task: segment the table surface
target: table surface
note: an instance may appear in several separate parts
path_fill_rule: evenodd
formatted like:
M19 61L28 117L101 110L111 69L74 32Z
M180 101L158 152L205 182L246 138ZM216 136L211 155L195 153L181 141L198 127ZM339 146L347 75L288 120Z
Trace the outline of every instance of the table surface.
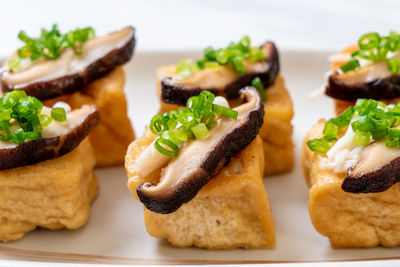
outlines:
M361 34L371 31L377 31L385 35L398 26L398 11L400 7L400 1L379 0L359 0L355 1L347 0L323 1L316 0L302 1L281 0L277 1L261 0L244 0L240 1L226 0L215 1L209 0L195 1L171 0L167 1L147 0L139 1L117 0L107 1L103 0L91 1L74 0L62 1L38 0L32 1L2 1L0 20L1 43L0 55L7 55L21 45L16 36L21 29L32 35L37 35L42 27L48 27L57 22L62 30L66 30L89 25L95 27L99 35L118 29L125 25L133 25L137 28L138 50L195 50L211 45L216 47L225 46L230 40L237 40L246 34L250 36L255 44L268 40L274 40L280 48L325 49L339 49L356 41Z

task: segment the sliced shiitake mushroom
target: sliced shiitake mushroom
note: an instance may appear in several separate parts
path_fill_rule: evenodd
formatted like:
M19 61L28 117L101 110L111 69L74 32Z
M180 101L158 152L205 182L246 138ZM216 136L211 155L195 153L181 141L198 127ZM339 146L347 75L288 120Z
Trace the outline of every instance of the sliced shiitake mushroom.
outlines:
M19 145L9 142L0 142L0 170L9 169L28 165L54 158L59 157L71 151L81 143L81 142L97 124L99 120L99 114L95 105L84 105L79 109L77 109L67 112L67 120L64 122L58 122L53 120L51 124L42 130L42 137L39 139L28 141Z
M149 182L142 183L137 189L137 193L140 199L148 209L158 213L168 214L175 211L185 203L193 199L198 192L213 176L217 175L222 168L229 163L231 158L255 139L263 123L264 107L258 92L253 87L249 87L240 91L240 96L246 102L234 109L238 111L238 116L237 120L225 118L219 118L212 130L209 138L202 140L193 140L184 147L177 157L173 159L163 171L159 182L156 186Z
M45 100L66 94L81 90L84 86L93 81L104 76L116 67L125 63L132 57L135 45L134 28L128 27L120 31L114 32L103 37L99 37L88 41L83 45L83 51L81 56L75 55L71 49L65 50L57 60L42 60L25 69L14 72L10 70L6 70L0 74L0 83L3 92L7 92L18 89L25 90L28 95L33 96L41 100Z
M368 145L363 149L355 166L349 169L347 176L342 183L342 189L347 192L356 193L373 193L382 192L388 189L396 183L400 182L400 148L387 148L384 141L378 141Z
M250 85L254 78L259 77L266 89L273 84L280 70L279 57L277 49L273 42L266 42L261 48L266 57L264 61L254 62L245 62L246 73L242 74L236 73L233 69L228 66L220 66L216 69L204 69L195 73L187 79L181 79L177 76L167 77L162 80L161 91L161 99L167 103L176 104L184 106L190 97L199 95L201 91L206 90L211 92L216 95L224 96L228 99L238 98L240 89Z
M360 98L377 99L390 99L400 97L400 75L391 75L387 69L386 62L378 62L344 73L339 73L339 71L334 72L329 78L328 85L325 90L326 95L330 96L336 99L354 101Z

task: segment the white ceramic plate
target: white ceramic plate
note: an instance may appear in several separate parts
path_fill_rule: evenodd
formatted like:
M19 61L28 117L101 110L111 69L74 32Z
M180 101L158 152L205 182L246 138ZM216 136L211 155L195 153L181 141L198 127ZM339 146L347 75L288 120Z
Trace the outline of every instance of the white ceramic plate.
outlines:
M312 226L307 210L308 190L304 182L300 164L300 151L302 139L309 128L321 117L330 117L332 109L331 101L324 97L315 102L309 101L309 94L314 90L321 87L324 82L324 73L328 68L327 58L330 52L294 51L281 51L282 70L295 106L295 117L293 121L295 128L293 137L296 144L296 168L288 174L265 178L265 187L269 196L276 225L276 248L264 250L241 250L211 251L194 248L173 248L166 241L153 238L147 234L144 225L142 204L132 197L126 185L126 175L123 167L95 170L100 182L100 193L93 205L90 221L79 230L64 230L52 231L40 229L27 234L23 239L5 244L0 244L0 257L4 260L67 262L122 264L209 264L298 263L323 262L330 265L334 262L352 261L351 265L359 265L361 260L380 264L375 260L385 260L385 266L392 260L400 260L400 248L390 249L380 247L369 249L331 249L328 239L318 234ZM157 66L172 64L185 57L199 58L201 52L148 52L144 53L138 52L131 63L126 66L127 82L125 90L129 99L129 113L138 136L142 134L144 126L158 109L158 102L155 91L155 71Z

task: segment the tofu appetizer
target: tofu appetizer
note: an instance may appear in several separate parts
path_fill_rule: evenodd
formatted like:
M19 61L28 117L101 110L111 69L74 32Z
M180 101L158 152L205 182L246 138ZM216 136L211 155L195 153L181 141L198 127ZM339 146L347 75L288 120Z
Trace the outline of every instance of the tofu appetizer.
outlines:
M54 230L62 228L75 229L86 223L89 217L91 203L97 194L98 186L93 170L95 159L92 148L87 136L99 122L99 113L95 105L83 105L80 109L71 110L67 103L59 103L52 108L46 107L37 98L29 96L22 90L14 90L0 97L0 212L1 216L0 233L0 241L4 242L19 239L26 233L40 227Z
M133 54L135 43L134 30L131 26L102 37L96 37L93 28L84 28L62 34L55 24L50 31L43 29L40 37L36 38L29 37L22 30L19 34L19 38L25 45L11 56L5 65L5 69L0 75L1 88L3 92L10 92L14 90L24 90L27 95L33 96L43 101L45 105L51 106L60 101L68 103L74 110L86 104L95 104L98 108L101 117L98 127L88 135L96 156L96 166L103 166L122 165L127 147L134 140L134 133L130 122L127 116L127 103L124 92L125 76L124 71L121 65L129 61Z
M160 67L157 71L158 94L160 98L161 108L160 113L178 109L180 106L184 106L189 98L197 95L203 91L209 91L216 95L225 97L231 106L235 107L241 103L239 96L240 89L246 86L254 86L260 94L263 102L265 111L264 124L260 131L259 135L263 141L265 160L264 174L266 175L290 171L293 167L293 149L291 120L293 116L293 105L288 92L285 87L283 78L280 72L280 67L278 51L274 43L268 41L259 47L252 47L248 37L244 37L237 43L231 43L227 48L221 49L205 48L203 58L195 63L190 59L185 59L175 65Z
M129 179L128 186L134 196L145 205L145 222L148 233L155 237L166 238L172 245L180 247L194 246L211 249L227 249L241 247L249 249L274 247L275 242L274 225L262 179L263 175L264 159L259 131L263 123L264 107L260 96L255 88L247 87L239 92L242 103L231 110L226 99L207 91L202 91L199 96L192 96L187 103L187 107L154 116L149 127L144 136L134 141L128 148L125 165Z
M396 103L400 101L400 76L399 72L400 68L400 36L397 32L392 32L387 36L380 36L378 33L373 32L362 35L358 43L343 50L338 54L331 57L332 65L331 63L332 72L328 79L328 83L326 87L325 93L334 99L336 114L340 114L350 106L354 106L357 99L362 98L379 100L388 104L392 103Z
M302 160L305 177L310 186L309 211L312 222L317 231L330 239L331 245L336 248L351 247L372 247L380 245L387 247L395 247L400 245L400 115L400 104L387 104L371 99L359 99L354 106L350 107L339 116L328 121L321 120L308 132L303 149Z

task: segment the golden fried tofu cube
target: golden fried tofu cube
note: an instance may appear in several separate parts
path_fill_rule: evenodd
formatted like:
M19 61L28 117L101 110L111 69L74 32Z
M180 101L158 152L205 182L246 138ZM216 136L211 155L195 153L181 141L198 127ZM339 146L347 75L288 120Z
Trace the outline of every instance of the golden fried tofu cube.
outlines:
M82 90L69 95L65 95L45 102L45 104L50 106L59 101L67 102L73 109L78 108L85 104L95 104L98 108L100 115L100 121L98 125L89 135L89 139L92 144L96 158L96 166L101 167L119 165L123 164L127 147L134 139L134 134L133 129L127 114L127 103L124 91L125 78L125 74L122 67L118 67L104 77L93 82Z
M0 171L0 241L4 242L19 239L26 233L33 230L37 227L47 228L53 230L62 228L73 229L79 228L87 222L90 214L90 205L99 191L96 178L92 170L95 164L95 158L89 140L85 139L79 146L69 153L60 157L22 167Z
M262 181L263 166L264 162L261 139L257 137L249 146L237 154L226 167L222 169L220 173L211 179L198 193L195 198L183 205L175 212L168 214L157 214L145 208L144 213L146 228L151 236L167 239L172 245L180 247L195 246L210 249L228 249L240 247L249 249L274 247L275 241L274 224L269 205L269 201ZM133 171L132 167L135 160L148 145L156 138L148 130L144 137L137 139L129 146L126 158L126 167L129 178L128 185L133 195L137 198L136 189L141 183L148 181L157 184L161 173L161 167L146 177L142 177Z
M285 87L283 76L279 74L275 83L266 90L267 100L264 104L265 111L264 120L264 124L260 130L259 135L262 139L264 143L264 154L265 162L264 175L268 175L287 172L293 169L294 163L294 154L293 156L294 145L292 139L293 126L290 124L294 114L292 101L288 91ZM160 99L160 109L159 113L163 113L172 110L178 109L179 105L165 103L161 98L161 78L166 75L175 73L175 66L160 67L157 71L157 93ZM231 106L234 107L241 103L240 99L229 100Z
M304 173L307 181L310 186L309 205L309 211L312 222L316 230L323 235L328 237L332 247L336 248L357 247L372 247L380 245L387 247L395 247L400 245L400 184L398 183L382 193L355 194L346 192L341 189L342 180L346 177L345 173L335 173L330 170L321 168L320 163L323 155L313 152L304 144L302 154L302 161ZM321 120L310 131L306 136L305 141L315 138L321 138L325 121Z

